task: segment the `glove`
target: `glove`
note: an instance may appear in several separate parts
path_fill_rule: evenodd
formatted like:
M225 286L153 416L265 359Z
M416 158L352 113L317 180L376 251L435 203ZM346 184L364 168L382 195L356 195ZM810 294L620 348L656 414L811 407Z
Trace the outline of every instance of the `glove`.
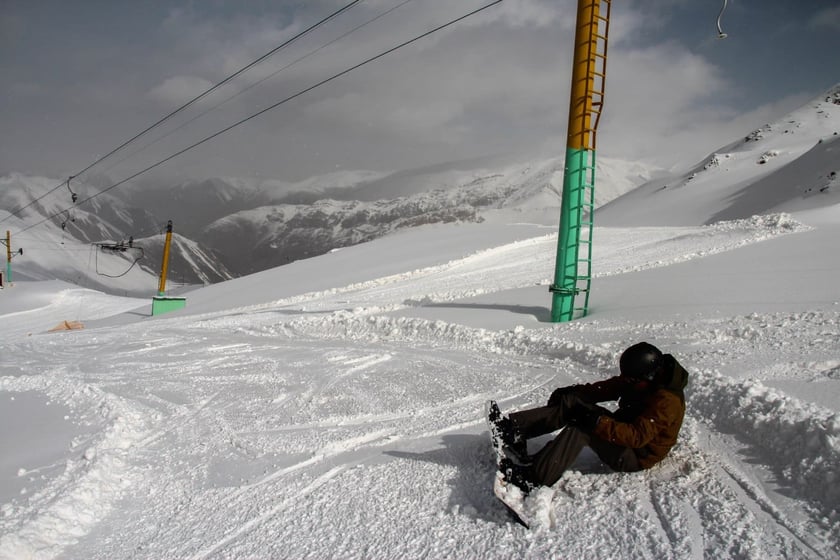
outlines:
M601 414L600 410L596 408L592 408L582 404L578 404L571 409L567 423L587 433L592 432L598 424Z
M574 394L579 391L577 385L570 386L559 388L553 391L548 401L548 406L559 406L564 396Z

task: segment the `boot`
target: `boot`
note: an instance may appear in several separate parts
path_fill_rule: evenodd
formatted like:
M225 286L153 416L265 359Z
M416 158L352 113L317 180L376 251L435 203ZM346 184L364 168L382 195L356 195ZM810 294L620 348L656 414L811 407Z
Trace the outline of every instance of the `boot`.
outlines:
M515 463L509 459L506 458L501 461L499 467L504 479L507 483L512 484L519 488L527 496L535 486L530 479L527 467Z
M505 448L506 453L512 456L519 464L526 465L532 462L531 458L528 453L527 441L510 418L506 416L502 416L496 423L497 428L499 431L500 438Z

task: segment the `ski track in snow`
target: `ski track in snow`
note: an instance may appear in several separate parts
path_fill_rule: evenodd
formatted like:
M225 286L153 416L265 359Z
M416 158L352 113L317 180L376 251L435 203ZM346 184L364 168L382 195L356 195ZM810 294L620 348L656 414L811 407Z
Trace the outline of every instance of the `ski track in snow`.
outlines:
M229 312L161 321L166 336L139 324L16 341L13 356L0 368L0 389L11 393L38 392L70 408L74 422L94 427L94 436L75 444L63 471L45 479L40 490L3 506L0 518L0 558L84 557L88 558L391 557L491 558L600 557L604 550L619 558L822 558L840 554L840 516L835 465L840 464L840 416L831 410L790 397L766 385L778 376L775 367L750 356L782 355L788 377L837 377L840 311L758 314L691 323L574 323L546 328L496 331L396 315L395 311L479 294L544 283L552 271L540 267L556 238L547 236L503 246L435 267ZM505 410L543 402L557 385L598 380L612 374L621 349L641 335L666 341L692 373L688 412L680 443L661 465L645 473L613 474L585 455L553 488L541 489L529 502L538 521L532 532L511 524L491 493L493 465L483 417L484 401L496 397ZM675 264L806 228L783 216L764 217L700 228L659 228L634 237L625 230L597 231L612 252L602 255L601 275ZM33 365L56 364L51 371L31 372Z

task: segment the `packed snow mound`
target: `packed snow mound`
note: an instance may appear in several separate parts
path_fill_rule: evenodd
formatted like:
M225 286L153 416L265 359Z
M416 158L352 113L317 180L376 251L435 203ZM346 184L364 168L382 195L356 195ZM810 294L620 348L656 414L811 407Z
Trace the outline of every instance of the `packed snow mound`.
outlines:
M840 460L840 414L798 400L765 386L755 380L733 381L716 373L701 372L693 381L691 405L692 411L704 418L721 432L743 434L765 457L777 457L778 476L785 478L799 496L807 496L816 504L824 515L832 515L840 499L840 487L836 483L836 466ZM739 336L761 336L760 331L747 328ZM796 322L796 316L774 318Z

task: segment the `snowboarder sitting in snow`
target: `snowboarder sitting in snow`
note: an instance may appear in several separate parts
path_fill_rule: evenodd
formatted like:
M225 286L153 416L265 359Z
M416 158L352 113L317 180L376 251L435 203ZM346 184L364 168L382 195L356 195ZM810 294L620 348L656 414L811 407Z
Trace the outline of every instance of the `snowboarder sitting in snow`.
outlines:
M650 468L664 458L676 442L685 412L684 390L689 375L670 353L665 355L652 344L641 342L626 349L620 359L620 375L600 382L559 388L552 393L546 406L513 413L500 419L499 426L503 443L518 459L518 464L508 460L502 469L506 479L527 492L535 485L553 485L576 459L584 446L589 446L603 462L615 471L632 472ZM550 433L564 427L559 434L534 456L527 454L527 439ZM615 400L619 402L617 410L611 411L595 404Z

